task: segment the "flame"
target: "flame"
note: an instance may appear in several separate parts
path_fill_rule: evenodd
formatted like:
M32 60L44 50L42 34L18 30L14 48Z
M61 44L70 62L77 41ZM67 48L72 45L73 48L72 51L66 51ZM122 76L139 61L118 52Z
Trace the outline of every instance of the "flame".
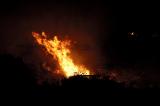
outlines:
M55 37L51 40L46 38L48 37L46 35L43 31L41 35L35 32L32 32L33 37L35 38L38 44L44 46L48 53L52 55L55 60L59 62L58 63L62 72L63 73L65 77L70 77L76 75L90 75L90 70L89 70L82 65L80 65L74 64L73 60L70 55L71 55L71 49L70 51L69 47L71 43L69 40L67 40L63 41L59 40L57 36L53 36Z

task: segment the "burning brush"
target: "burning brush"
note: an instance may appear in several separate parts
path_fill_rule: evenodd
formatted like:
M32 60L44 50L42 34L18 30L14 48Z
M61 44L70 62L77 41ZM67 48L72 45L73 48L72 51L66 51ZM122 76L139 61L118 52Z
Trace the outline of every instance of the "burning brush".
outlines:
M43 31L41 35L35 32L32 32L33 37L35 38L37 43L40 45L44 46L48 54L49 53L52 57L53 55L53 59L54 59L58 62L59 68L58 70L57 68L57 72L61 72L59 73L63 75L67 78L68 78L72 76L79 75L89 75L91 74L90 70L83 66L84 65L75 64L72 58L71 57L71 52L70 48L69 48L71 44L70 40L64 40L66 41L59 40L57 36L53 36L55 37L52 39L47 39L47 37L45 33Z

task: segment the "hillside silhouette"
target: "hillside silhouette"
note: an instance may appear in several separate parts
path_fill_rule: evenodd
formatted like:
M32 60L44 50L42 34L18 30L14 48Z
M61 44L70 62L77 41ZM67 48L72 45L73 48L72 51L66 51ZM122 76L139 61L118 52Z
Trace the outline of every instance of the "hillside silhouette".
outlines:
M139 98L148 96L150 97L156 95L154 94L158 95L157 91L159 90L155 88L148 88L138 89L130 87L125 87L125 84L121 83L118 83L112 80L110 80L106 77L107 78L99 78L101 77L97 75L91 76L74 76L68 79L65 79L61 80L61 83L55 86L54 84L48 84L47 81L41 85L38 85L34 75L35 70L33 70L26 65L22 60L21 58L17 58L7 54L5 55L1 55L0 58L0 64L1 72L0 76L1 86L1 94L6 96L9 97L16 97L14 96L23 97L52 97L56 97L58 96L65 99L67 95L68 96L77 97L84 96L84 98L94 98L99 97L102 98L103 96L107 98L114 97L120 98L123 97L127 98L130 97L134 97ZM95 95L99 95L97 96L95 97Z

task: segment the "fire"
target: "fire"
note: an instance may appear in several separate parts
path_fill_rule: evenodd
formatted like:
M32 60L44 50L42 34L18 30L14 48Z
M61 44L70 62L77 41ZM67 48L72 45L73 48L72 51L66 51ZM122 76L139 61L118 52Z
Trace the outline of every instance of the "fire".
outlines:
M68 78L68 77L76 75L90 75L90 70L89 70L85 67L82 65L78 65L74 63L72 58L71 57L71 49L70 51L69 47L71 43L69 40L67 40L63 41L59 40L57 36L53 36L55 37L51 40L52 39L47 39L47 37L45 33L43 31L41 35L35 32L32 32L33 37L35 38L38 44L44 46L48 53L52 55L53 57L58 63L61 71L64 75L64 76Z

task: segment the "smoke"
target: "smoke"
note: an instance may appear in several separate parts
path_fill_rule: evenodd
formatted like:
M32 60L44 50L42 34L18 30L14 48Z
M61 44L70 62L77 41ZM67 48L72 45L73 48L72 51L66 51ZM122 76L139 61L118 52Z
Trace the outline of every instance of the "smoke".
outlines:
M100 52L100 44L99 42L101 37L104 33L104 21L106 21L103 8L98 4L91 4L90 6L81 4L73 3L67 3L69 4L61 3L51 3L53 4L45 3L31 3L26 4L17 4L17 7L10 11L6 10L7 14L2 14L1 23L1 37L1 45L0 49L1 53L9 53L15 56L23 58L23 61L31 67L38 71L38 76L45 76L39 79L49 79L47 73L43 72L46 67L50 74L50 70L56 70L56 61L52 60L50 56L45 51L42 47L38 46L32 36L33 31L40 33L44 30L50 40L55 34L61 38L59 39L65 39L65 36L72 41L72 55L75 61L75 62L83 64L90 69L95 70L103 64L105 60ZM106 32L109 30L105 30Z
M120 55L126 52L121 47L125 45L123 37L116 37L120 35L113 36L114 39L119 39L112 42L110 33L116 29L112 29L114 24L112 18L113 18L109 7L98 2L94 3L88 2L89 3L81 2L77 3L67 2L62 3L60 2L55 2L51 3L21 3L16 5L12 10L10 9L3 10L0 21L1 25L0 53L9 53L15 56L23 58L23 61L30 66L38 70L38 76L44 76L39 79L49 80L56 77L48 76L51 69L56 69L56 61L50 59L50 55L47 55L43 49L43 47L38 46L35 42L32 36L33 31L40 33L43 31L48 35L48 38L51 38L55 35L59 36L61 40L66 38L65 37L73 41L71 51L72 49L72 55L75 61L75 62L84 64L87 67L97 73L105 72L112 76L109 72L117 73L116 78L122 82L124 82L141 79L144 75L143 76L143 72L148 69L134 68L134 65L129 68L123 67L118 68L117 64L121 63L120 65L124 63L124 58ZM46 73L43 71L44 67L48 67L48 72ZM120 45L117 51L113 43L116 43L116 45ZM131 69L131 71L127 71ZM148 77L145 79L149 79ZM136 70L139 69L140 71Z

